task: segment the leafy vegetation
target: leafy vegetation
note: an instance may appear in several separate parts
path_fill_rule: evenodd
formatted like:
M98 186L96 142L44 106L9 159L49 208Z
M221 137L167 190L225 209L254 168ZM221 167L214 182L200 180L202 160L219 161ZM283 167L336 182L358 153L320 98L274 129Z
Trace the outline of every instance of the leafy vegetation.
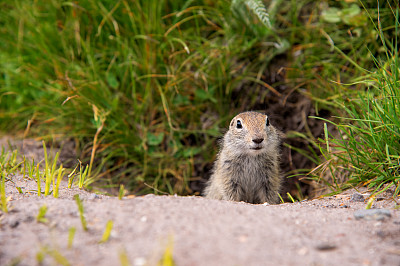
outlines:
M357 62L352 61L353 66L364 72L349 84L337 83L337 91L346 96L333 101L343 112L343 116L336 122L332 122L339 131L339 136L331 135L329 139L326 131L325 145L321 150L326 160L315 170L325 182L334 192L350 186L364 185L375 189L376 194L382 193L394 185L393 198L398 197L400 190L400 120L399 116L400 100L399 84L400 70L397 39L399 35L399 17L398 8L392 7L393 28L384 28L380 22L375 22L369 13L369 17L374 23L374 27L381 42L382 49L385 53L385 57L375 57L371 50L369 54L375 63L376 68L372 70L367 70ZM389 38L384 30L388 31L389 29L394 38ZM358 86L361 89L355 90Z
M325 127L326 138L320 138L309 128L310 118L303 121L304 130L287 132L288 138L302 138L306 144L302 149L286 144L294 152L300 153L320 166L311 173L314 178L325 181L334 190L341 189L344 180L337 175L349 177L350 184L368 184L376 188L392 181L399 191L398 167L398 73L397 44L393 39L398 36L397 0L393 5L390 1L319 1L243 0L113 1L84 0L79 2L59 1L26 1L13 4L0 3L0 130L22 130L25 136L39 136L47 140L54 138L74 138L78 140L82 163L79 169L79 185L86 186L95 177L116 188L122 183L134 193L159 192L191 194L190 181L198 180L213 159L216 151L215 139L233 115L246 109L267 109L271 94L279 99L284 107L292 93L313 101L316 116L328 117L333 113L338 117ZM268 68L279 55L287 62L285 81L268 78ZM57 181L55 168L47 161L45 194L49 193L49 180ZM27 164L28 175L32 176L36 168ZM71 185L75 176L74 171L68 176ZM334 169L347 169L339 173Z

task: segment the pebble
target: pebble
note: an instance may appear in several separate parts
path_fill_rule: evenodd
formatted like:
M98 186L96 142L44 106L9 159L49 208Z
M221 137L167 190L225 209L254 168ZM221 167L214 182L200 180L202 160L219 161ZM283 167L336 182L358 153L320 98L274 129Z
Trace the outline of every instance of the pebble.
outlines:
M318 244L315 248L318 250L323 251L330 251L335 249L338 247L334 244L330 243L322 243Z
M13 220L9 222L9 226L12 228L16 228L20 223L19 220Z
M357 202L363 202L364 200L364 196L361 194L357 192L355 193L353 193L350 198L350 201Z
M93 193L87 198L90 200L99 199L102 198L98 195L94 193Z
M357 220L361 219L370 220L382 221L386 219L386 218L390 218L391 216L390 210L386 209L361 209L363 210L358 210L354 212L354 216L356 219Z

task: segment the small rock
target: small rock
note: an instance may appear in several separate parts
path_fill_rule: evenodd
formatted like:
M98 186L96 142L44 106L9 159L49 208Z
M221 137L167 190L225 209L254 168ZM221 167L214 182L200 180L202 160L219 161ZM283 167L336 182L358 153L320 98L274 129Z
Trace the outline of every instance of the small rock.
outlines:
M350 198L350 201L357 202L363 202L364 200L364 196L361 194L357 192L355 193L353 193Z
M13 220L9 222L9 226L12 228L16 228L20 223L19 220Z
M390 218L391 216L390 210L386 209L365 209L361 210L358 210L354 212L354 216L357 220L361 219L370 220L382 221L386 219L386 218Z
M337 248L337 246L331 243L323 243L319 244L315 247L317 250L324 251L329 251L333 250Z
M88 198L89 200L100 199L100 196L94 193L92 193Z
M25 219L25 222L29 222L28 223L33 221L36 219L32 216L28 215Z
M141 266L146 265L146 259L142 257L137 257L139 258L135 258L133 264L135 266Z
M383 238L385 238L386 235L384 231L380 230L379 229L376 233L378 237Z
M303 256L307 254L308 253L308 249L305 247L304 247L300 249L296 252L300 255Z

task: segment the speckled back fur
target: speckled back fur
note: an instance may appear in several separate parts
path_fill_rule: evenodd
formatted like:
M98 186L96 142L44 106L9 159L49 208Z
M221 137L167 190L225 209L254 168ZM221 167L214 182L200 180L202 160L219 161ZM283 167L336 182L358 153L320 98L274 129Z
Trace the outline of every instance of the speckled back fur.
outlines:
M204 193L207 198L237 201L244 201L250 203L257 204L266 202L272 204L280 202L278 194L281 186L281 180L279 170L279 148L280 140L278 131L270 124L268 116L257 112L245 112L239 114L233 118L228 129L221 142L222 146L218 154L217 159L214 165L213 171Z

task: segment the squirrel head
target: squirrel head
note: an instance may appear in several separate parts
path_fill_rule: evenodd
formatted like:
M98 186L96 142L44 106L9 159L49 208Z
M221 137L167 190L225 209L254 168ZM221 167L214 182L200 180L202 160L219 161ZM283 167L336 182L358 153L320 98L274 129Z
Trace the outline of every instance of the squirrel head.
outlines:
M242 155L245 154L251 155L268 154L272 152L278 152L277 149L279 142L279 135L277 131L270 123L268 116L257 112L243 112L233 118L230 123L229 129L224 136L223 145L223 149L228 149L230 154Z

